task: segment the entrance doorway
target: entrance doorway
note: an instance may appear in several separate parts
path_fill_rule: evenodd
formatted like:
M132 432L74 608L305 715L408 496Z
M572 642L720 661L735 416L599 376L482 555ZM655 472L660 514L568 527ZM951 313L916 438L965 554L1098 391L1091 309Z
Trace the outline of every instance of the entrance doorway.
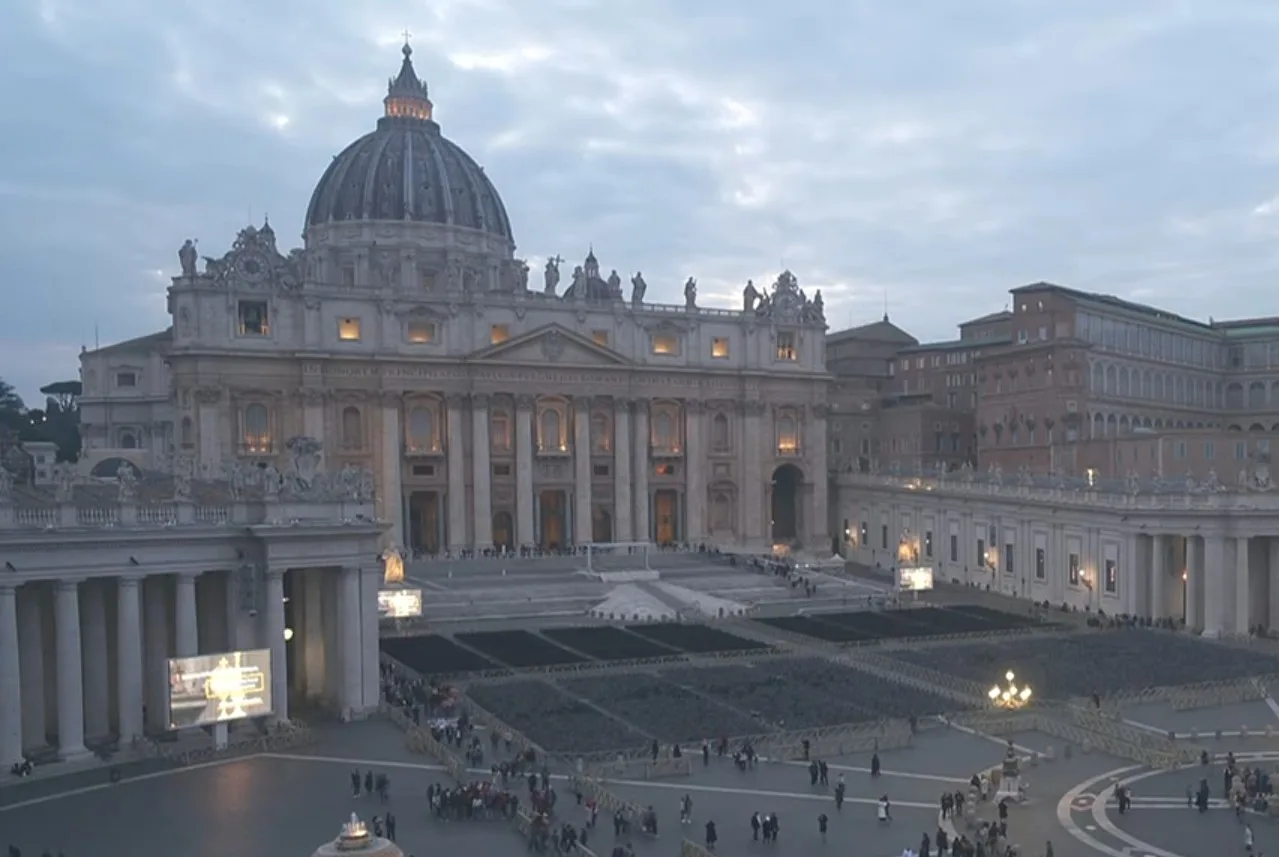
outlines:
M792 464L783 464L774 471L771 483L771 535L773 543L788 543L797 540L799 535L799 506L803 475L799 468Z
M539 494L539 506L541 534L539 545L546 550L556 550L566 546L566 517L567 495L563 490L545 490Z
M653 517L655 541L660 545L668 545L676 543L679 537L678 526L678 492L671 489L662 489L655 492L653 503Z
M415 551L427 554L438 554L441 550L441 534L442 522L440 493L435 491L413 491L409 498L409 527L410 547Z
M596 506L592 516L592 541L599 543L605 543L614 541L612 516L610 510L602 506Z
M514 535L511 513L504 511L500 511L494 514L492 522L492 541L495 549L504 549L510 552L514 547Z

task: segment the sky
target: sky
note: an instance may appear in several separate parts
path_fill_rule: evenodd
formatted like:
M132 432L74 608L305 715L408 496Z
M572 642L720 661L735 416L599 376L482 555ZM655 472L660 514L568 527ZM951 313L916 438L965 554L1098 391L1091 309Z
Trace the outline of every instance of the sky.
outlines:
M680 302L682 282L695 275L704 305L737 305L744 281L771 282L788 267L807 291L822 289L832 330L871 321L884 314L922 340L952 339L959 321L1005 307L1008 288L1043 280L1145 302L1200 319L1273 314L1279 194L1279 4L1268 0L788 0L453 0L378 2L222 0L8 0L0 39L0 320L0 374L36 405L41 384L76 375L78 351L167 327L165 291L184 238L198 238L202 254L221 256L241 227L269 216L284 246L296 246L312 188L335 153L374 127L407 30L444 133L481 162L504 198L520 250L537 273L548 255L579 261L592 244L604 270L644 271L651 301Z

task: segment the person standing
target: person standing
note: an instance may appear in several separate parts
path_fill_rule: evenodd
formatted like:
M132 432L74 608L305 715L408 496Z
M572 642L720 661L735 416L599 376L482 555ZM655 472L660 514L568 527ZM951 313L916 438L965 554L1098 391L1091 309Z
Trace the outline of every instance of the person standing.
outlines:
M708 820L705 826L705 835L706 847L708 851L714 851L718 839L716 827L713 820Z
M819 834L822 842L825 843L827 838L828 826L829 818L824 812L818 815L818 822Z

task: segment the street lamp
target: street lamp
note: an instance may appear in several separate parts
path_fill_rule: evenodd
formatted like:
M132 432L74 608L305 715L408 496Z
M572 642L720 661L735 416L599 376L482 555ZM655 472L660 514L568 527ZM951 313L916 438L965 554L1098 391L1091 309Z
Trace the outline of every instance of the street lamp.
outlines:
M994 685L988 690L988 697L996 707L1012 710L1020 709L1028 703L1032 696L1032 690L1028 684L1020 687L1016 684L1014 672L1010 670L1004 675L1006 686Z

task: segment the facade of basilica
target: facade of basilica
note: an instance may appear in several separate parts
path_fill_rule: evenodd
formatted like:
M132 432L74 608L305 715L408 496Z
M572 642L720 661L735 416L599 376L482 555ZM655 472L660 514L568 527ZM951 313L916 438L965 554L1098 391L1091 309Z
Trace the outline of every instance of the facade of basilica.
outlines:
M651 304L643 274L605 273L592 251L572 269L555 255L534 276L516 253L510 221L497 191L480 166L442 134L406 46L400 74L390 82L378 126L334 158L318 183L307 211L303 248L282 252L270 224L243 229L225 255L201 261L191 240L178 251L182 269L169 290L170 329L82 355L84 462L94 472L114 477L122 459L146 472L179 468L214 477L280 465L290 443L318 440L327 468L362 467L374 472L379 516L389 523L387 542L427 553L498 547L563 547L590 542L702 543L756 549L780 542L828 551L825 321L820 292L809 298L789 271L764 290L748 283L738 310L699 307L696 279L687 279L682 305Z

